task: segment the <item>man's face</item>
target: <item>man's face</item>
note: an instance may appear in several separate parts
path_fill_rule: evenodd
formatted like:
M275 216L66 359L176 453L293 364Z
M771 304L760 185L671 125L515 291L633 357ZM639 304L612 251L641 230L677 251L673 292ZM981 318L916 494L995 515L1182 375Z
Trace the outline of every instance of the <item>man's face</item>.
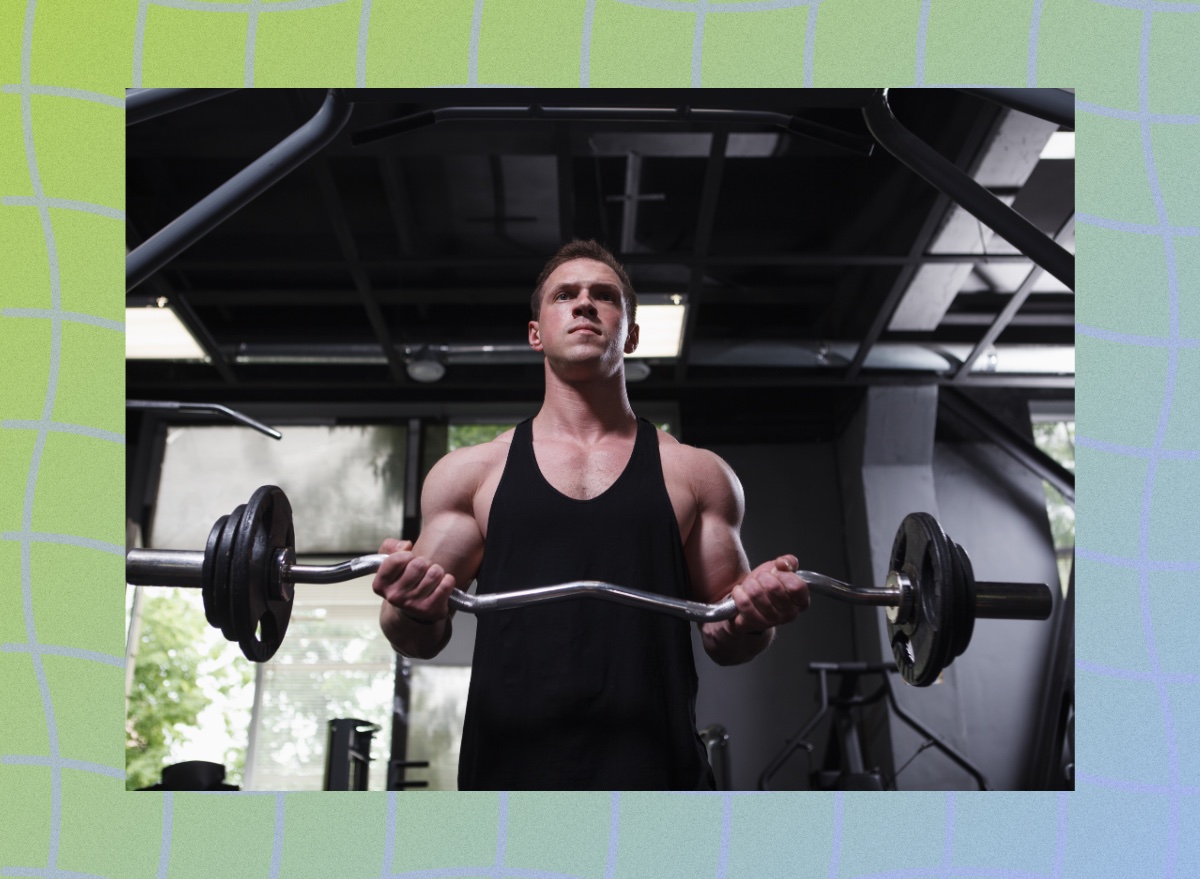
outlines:
M573 364L597 362L611 366L622 361L624 354L632 353L637 344L638 326L629 326L620 280L614 271L603 263L587 259L578 259L562 264L548 277L542 289L539 320L529 322L529 343L534 350L545 353L548 359Z

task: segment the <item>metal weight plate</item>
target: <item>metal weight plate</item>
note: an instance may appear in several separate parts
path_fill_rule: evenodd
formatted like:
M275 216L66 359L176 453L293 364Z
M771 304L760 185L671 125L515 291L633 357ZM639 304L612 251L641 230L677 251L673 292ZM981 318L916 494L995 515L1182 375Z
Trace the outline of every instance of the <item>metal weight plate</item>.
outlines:
M292 600L281 598L278 586L278 571L275 559L277 550L294 548L294 534L290 504L282 490L274 486L264 486L254 491L235 537L234 564L231 570L233 628L245 657L256 662L264 662L274 655L283 639L290 619Z
M231 611L231 590L230 575L233 563L235 536L245 511L245 505L238 505L230 515L223 528L219 539L213 565L213 597L215 612L223 635L227 640L238 641L234 633Z
M218 548L222 531L229 518L229 515L223 515L215 522L207 540L202 568L202 590L203 602L206 618L210 626L217 628L221 628L223 624L223 617L215 600L214 579L214 568L216 563Z
M968 555L961 545L952 542L952 552L961 575L961 587L956 596L956 618L951 659L961 655L969 645L975 620L975 580L971 563Z
M900 626L888 621L888 632L899 671L906 682L915 686L927 686L936 681L942 670L952 657L956 583L952 545L933 516L926 513L914 513L905 517L896 535L890 561L890 569L905 574L913 585L915 598L910 619Z

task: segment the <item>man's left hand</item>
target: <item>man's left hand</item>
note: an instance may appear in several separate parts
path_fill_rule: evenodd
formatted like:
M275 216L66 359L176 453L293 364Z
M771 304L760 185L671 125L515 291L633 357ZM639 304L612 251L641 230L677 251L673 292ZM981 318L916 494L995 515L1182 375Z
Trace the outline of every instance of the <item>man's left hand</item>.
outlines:
M794 556L784 555L757 567L730 592L739 612L729 623L730 629L737 634L756 634L793 620L809 606L809 592L806 582L797 575L798 561Z

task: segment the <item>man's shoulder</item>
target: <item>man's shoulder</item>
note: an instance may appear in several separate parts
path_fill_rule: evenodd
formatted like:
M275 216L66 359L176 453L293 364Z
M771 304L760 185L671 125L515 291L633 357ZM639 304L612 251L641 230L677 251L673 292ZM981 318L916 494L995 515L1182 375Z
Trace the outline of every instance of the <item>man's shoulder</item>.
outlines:
M456 448L439 459L436 466L443 470L454 470L484 468L494 465L497 461L503 462L508 453L514 431L512 428L498 435L495 439L473 445Z
M658 434L660 455L665 467L685 476L697 496L729 491L738 481L732 469L720 456L710 450L688 445L660 430Z
M511 430L497 436L494 440L452 450L438 460L427 476L424 484L425 492L455 504L472 497L494 472L503 468L511 443Z

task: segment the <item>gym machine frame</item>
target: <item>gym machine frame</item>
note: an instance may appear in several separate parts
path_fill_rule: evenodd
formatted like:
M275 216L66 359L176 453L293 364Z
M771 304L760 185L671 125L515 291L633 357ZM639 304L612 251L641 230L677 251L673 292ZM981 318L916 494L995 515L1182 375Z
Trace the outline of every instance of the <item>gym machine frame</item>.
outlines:
M829 760L836 742L843 770L836 775L840 790L887 790L908 763L895 772L887 782L877 781L877 772L866 772L857 729L849 710L872 704L886 697L891 709L904 723L924 736L925 740L908 762L930 747L940 750L974 778L980 790L989 790L985 777L972 763L901 708L892 689L889 674L899 670L895 663L832 662L813 662L808 665L808 672L818 674L819 707L816 712L795 735L790 738L759 775L758 790L770 791L769 781L798 750L811 754L814 746L806 738L833 708L834 726L823 770L830 771ZM869 673L882 675L880 685L869 695L861 695L858 691L858 678ZM842 683L836 696L829 696L828 674L842 675Z

